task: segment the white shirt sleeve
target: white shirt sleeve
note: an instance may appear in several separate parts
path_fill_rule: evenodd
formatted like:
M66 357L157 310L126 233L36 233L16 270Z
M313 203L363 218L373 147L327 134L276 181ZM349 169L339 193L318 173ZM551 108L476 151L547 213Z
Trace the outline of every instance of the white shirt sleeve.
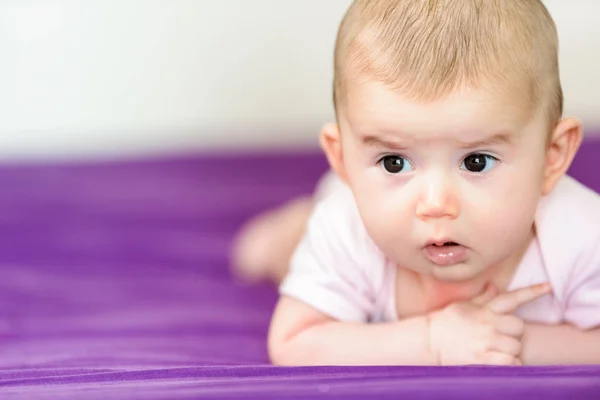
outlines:
M565 176L557 184L554 190L541 201L536 218L536 229L543 256L543 263L549 279L553 287L555 306L559 308L560 322L568 323L580 329L600 327L600 195L569 176Z
M289 274L280 287L280 293L303 302L333 319L351 322L366 322L372 317L376 301L373 280L379 270L383 271L383 259L370 240L363 226L350 191L346 189L341 189L318 203L308 223L306 231L292 258Z
M581 329L585 329L600 328L600 247L596 247L589 257L580 261L578 266L574 269L572 276L567 286L566 297L565 320L570 323ZM600 238L599 236L597 246L600 246Z

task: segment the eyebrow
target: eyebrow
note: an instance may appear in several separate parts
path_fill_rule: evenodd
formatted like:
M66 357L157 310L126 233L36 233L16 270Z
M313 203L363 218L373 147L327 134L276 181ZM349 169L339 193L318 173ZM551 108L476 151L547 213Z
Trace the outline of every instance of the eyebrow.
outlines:
M498 133L481 140L470 142L460 142L460 147L465 148L472 148L488 146L495 145L502 145L511 144L511 135L507 133Z
M507 133L498 133L484 139L470 142L459 141L459 146L466 149L480 147L495 145L505 145L511 143L511 135ZM365 135L361 138L364 145L378 147L383 147L391 149L402 150L408 148L408 146L400 142L389 141L373 135Z
M381 147L392 149L402 150L407 148L408 146L401 144L403 143L388 141L376 136L370 135L366 135L362 137L362 143L368 146Z

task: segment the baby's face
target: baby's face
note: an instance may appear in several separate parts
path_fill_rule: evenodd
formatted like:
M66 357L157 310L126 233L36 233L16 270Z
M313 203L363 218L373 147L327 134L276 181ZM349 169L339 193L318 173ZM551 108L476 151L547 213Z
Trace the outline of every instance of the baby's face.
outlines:
M482 91L462 92L440 101L419 103L407 100L379 83L363 83L348 91L348 98L340 115L340 122L343 162L348 183L354 193L366 230L383 252L400 266L447 281L464 281L474 278L489 268L517 262L532 237L534 216L541 196L544 174L547 132L542 119L537 120L514 104Z

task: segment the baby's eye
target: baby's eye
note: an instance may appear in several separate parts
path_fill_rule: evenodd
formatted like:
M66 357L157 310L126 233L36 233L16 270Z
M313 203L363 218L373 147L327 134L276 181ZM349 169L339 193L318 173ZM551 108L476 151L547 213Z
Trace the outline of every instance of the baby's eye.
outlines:
M487 172L493 168L499 161L498 159L492 156L484 154L475 153L468 156L464 159L461 165L461 169L464 169L470 172L477 173Z
M380 163L387 172L392 174L396 174L409 172L413 170L413 167L409 161L402 157L394 155L389 155L391 156L386 156L381 159Z

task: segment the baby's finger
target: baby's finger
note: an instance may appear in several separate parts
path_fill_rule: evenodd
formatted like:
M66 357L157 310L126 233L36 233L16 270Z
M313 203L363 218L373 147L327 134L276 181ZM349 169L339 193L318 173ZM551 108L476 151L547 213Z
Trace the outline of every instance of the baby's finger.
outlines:
M480 294L471 300L472 303L478 306L481 306L486 304L490 301L497 296L498 292L495 286L491 283L489 283L484 289L484 291Z
M490 350L491 350L517 357L521 354L522 347L521 342L513 337L501 335L497 335L493 340L490 346Z
M525 324L523 320L511 314L507 314L501 316L495 321L494 326L497 333L514 337L519 339L524 334Z
M523 366L523 362L518 358L515 358L514 363L513 365L516 366Z
M539 284L499 295L488 303L488 308L494 312L500 314L505 314L513 312L522 305L526 304L546 294L550 293L551 289L550 285L546 284Z
M514 365L515 361L515 357L505 353L499 352L489 351L484 357L484 362L489 365L500 365L509 366Z

